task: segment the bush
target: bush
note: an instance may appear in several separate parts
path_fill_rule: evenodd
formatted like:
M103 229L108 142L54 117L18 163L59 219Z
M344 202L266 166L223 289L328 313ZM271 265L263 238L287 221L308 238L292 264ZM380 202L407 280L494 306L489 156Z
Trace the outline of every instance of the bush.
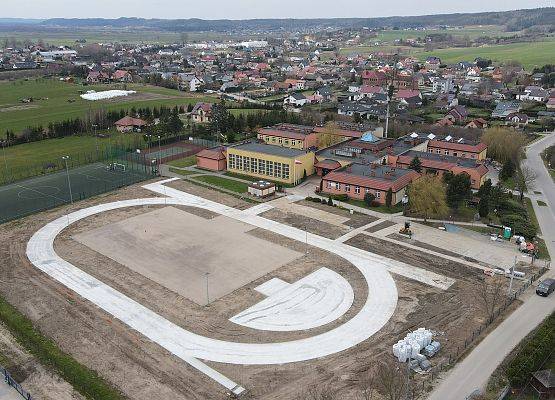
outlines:
M528 219L526 215L522 216L517 214L507 214L501 216L500 220L503 225L511 227L513 230L513 234L524 236L527 240L531 240L535 237L537 233L537 229L535 225Z
M333 195L333 199L339 201L343 202L347 202L349 199L348 195L346 194L339 194L337 195Z
M506 370L507 377L512 385L521 387L527 384L531 374L541 368L543 364L555 347L555 314L551 314L536 331L526 344L525 343L517 355L508 364Z
M370 205L370 207L380 207L381 205L381 203L379 201L373 200Z
M510 199L505 199L500 203L498 207L498 211L503 212L509 214L515 214L521 216L525 218L527 217L527 211L524 205L514 200Z
M364 201L368 206L372 207L372 203L374 202L375 198L375 197L372 193L366 192L364 196Z

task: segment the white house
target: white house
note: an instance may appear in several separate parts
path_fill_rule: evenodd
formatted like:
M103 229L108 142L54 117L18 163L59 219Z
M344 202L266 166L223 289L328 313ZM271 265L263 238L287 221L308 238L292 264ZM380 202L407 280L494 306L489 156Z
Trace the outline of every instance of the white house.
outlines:
M285 106L289 105L290 106L301 107L308 103L310 101L301 93L293 93L284 99L284 104Z

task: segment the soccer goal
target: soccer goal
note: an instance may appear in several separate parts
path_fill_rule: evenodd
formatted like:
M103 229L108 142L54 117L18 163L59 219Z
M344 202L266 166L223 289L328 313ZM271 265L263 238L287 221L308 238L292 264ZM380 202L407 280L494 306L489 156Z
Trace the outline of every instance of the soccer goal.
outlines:
M108 170L113 171L117 171L124 172L126 171L126 167L124 164L118 163L110 163L107 167Z

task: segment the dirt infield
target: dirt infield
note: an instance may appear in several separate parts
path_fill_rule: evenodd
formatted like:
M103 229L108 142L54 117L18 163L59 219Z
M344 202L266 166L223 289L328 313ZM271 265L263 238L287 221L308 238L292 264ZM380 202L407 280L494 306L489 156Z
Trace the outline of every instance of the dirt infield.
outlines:
M300 253L245 234L254 227L222 216L208 220L172 207L165 207L154 211L101 227L76 235L75 239L96 251L118 262L200 305L205 305L225 295L299 257Z

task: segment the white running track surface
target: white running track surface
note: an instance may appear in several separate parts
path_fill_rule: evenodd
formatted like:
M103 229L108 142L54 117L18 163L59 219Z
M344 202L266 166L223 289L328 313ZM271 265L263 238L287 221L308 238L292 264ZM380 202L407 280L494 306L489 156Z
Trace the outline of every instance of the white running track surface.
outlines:
M347 280L335 272L327 268L321 268L290 285L280 280L282 288L275 288L277 281L270 280L274 286L270 290L271 294L265 299L242 312L230 318L231 322L254 329L272 331L291 331L306 330L321 326L334 321L338 319L349 310L354 300L354 294L351 286ZM267 291L268 287L261 289Z
M254 215L168 187L163 185L175 178L146 185L144 188L167 197L135 199L102 204L79 210L50 222L33 235L27 244L27 256L33 265L59 282L83 297L217 381L234 393L241 393L244 389L197 359L236 364L278 364L302 361L322 357L348 349L369 338L383 327L394 313L397 301L397 289L389 271L443 289L447 288L454 282L449 278L380 256L283 224ZM205 337L182 328L74 266L57 255L53 246L54 240L59 233L70 224L95 214L115 209L150 204L177 204L203 208L284 236L331 252L346 259L360 271L368 285L368 297L358 313L343 324L327 332L303 339L277 343L251 343L231 342Z

